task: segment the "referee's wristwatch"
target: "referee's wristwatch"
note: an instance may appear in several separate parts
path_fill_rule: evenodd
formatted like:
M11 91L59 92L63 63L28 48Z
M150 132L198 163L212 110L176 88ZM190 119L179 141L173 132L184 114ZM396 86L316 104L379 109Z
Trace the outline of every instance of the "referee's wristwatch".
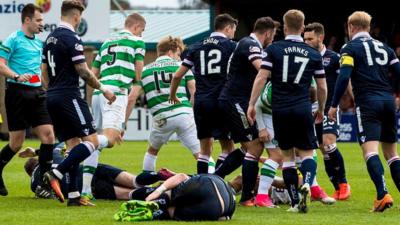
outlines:
M20 76L17 74L15 74L15 76L13 78L15 82L18 82L18 80Z

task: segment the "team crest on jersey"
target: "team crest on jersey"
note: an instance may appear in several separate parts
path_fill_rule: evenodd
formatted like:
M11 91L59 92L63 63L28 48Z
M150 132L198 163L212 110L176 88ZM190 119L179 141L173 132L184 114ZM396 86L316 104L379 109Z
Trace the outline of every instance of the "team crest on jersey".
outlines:
M249 48L249 52L252 53L260 53L261 51L262 50L258 47L254 46L250 46Z
M75 49L78 51L83 51L84 49L83 50L83 45L77 43L76 45L75 43Z
M330 64L331 58L325 57L324 56L322 63L323 61L323 66L328 66Z

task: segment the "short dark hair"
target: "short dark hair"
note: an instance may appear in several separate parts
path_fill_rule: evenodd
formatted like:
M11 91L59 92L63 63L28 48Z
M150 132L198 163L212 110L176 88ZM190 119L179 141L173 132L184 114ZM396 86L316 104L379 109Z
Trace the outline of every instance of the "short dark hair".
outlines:
M66 16L73 10L77 10L81 13L85 10L85 6L83 4L80 0L64 0L61 7L61 14L62 16Z
M266 30L274 29L278 28L280 25L280 23L276 21L275 21L270 17L262 17L257 19L254 25L253 32L255 32L262 33L268 31Z
M310 32L314 31L314 33L321 35L322 35L326 34L324 32L324 26L320 23L316 22L312 22L314 23L307 24L305 28L304 32Z
M24 165L24 168L26 172L29 176L32 176L32 174L34 170L39 163L38 159L34 158L29 158Z
M24 22L27 17L31 19L33 18L36 11L40 12L41 13L44 11L39 7L31 3L25 5L22 10L21 13L21 20L23 24Z
M221 30L225 28L227 26L238 25L238 20L234 18L230 15L226 13L225 14L221 14L216 17L214 21L214 29L217 30Z

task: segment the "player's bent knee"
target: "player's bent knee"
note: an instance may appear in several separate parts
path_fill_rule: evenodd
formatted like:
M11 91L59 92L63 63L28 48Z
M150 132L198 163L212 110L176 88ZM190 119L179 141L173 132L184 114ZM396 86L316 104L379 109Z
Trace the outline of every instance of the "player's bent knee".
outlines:
M94 149L97 149L99 147L99 143L97 135L97 133L93 133L95 134L92 134L88 136L82 138L83 141L85 142L89 142L93 145Z
M331 153L332 153L337 150L337 144L335 143L332 144L324 145L324 152L328 154Z

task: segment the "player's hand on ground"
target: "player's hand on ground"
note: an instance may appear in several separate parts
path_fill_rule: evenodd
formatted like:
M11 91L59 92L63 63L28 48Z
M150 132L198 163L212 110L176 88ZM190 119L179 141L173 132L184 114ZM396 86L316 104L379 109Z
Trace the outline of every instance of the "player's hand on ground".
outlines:
M28 82L31 78L31 76L26 74L22 74L24 75L20 75L17 80L19 82Z
M28 147L23 150L24 151L19 152L18 156L21 158L27 158L34 157L36 156L35 151L36 150L30 147Z
M170 95L169 98L169 103L174 104L178 104L182 102L178 99L176 95Z
M263 130L262 128L259 132L259 138L261 142L269 142L271 138L270 134L269 133L265 127Z
M315 124L318 124L323 122L324 112L323 110L317 110L314 115L315 120Z
M256 111L254 106L249 105L247 112L247 116L248 122L251 124L249 125L253 125L255 123L256 117Z
M112 91L108 90L106 90L103 94L105 98L110 102L107 103L111 105L116 99L116 96L115 95Z
M337 121L337 117L336 119L337 113L337 108L330 107L329 112L328 110L328 115L329 119L334 120L332 121Z

